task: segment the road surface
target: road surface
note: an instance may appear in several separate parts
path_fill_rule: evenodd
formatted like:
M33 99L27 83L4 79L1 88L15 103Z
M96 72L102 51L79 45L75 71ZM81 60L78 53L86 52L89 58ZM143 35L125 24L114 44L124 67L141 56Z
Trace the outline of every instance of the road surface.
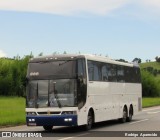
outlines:
M143 111L137 115L133 117L133 121L129 122L123 124L118 122L118 120L115 120L103 122L95 124L95 125L92 130L88 131L84 131L83 127L55 127L54 126L53 131L49 132L43 131L45 130L41 127L33 127L21 126L5 128L0 129L0 131L4 132L7 131L17 131L17 133L20 131L30 131L34 133L35 134L46 135L49 137L43 137L40 139L55 140L81 140L88 139L88 140L92 138L92 140L111 139L117 139L117 137L122 135L123 137L118 138L119 140L124 139L128 140L129 139L136 139L133 137L125 137L128 136L135 136L139 135L143 136L147 135L148 136L153 136L151 137L146 137L145 139L160 139L160 137L155 137L157 136L156 135L160 136L160 106L157 107L154 107L143 109ZM18 138L1 138L0 139L4 140L13 139L11 140L15 140ZM23 138L24 140L27 139L33 140L39 138ZM137 139L143 139L145 138L140 137ZM145 131L153 131L151 132L143 132ZM111 136L113 137L108 137Z

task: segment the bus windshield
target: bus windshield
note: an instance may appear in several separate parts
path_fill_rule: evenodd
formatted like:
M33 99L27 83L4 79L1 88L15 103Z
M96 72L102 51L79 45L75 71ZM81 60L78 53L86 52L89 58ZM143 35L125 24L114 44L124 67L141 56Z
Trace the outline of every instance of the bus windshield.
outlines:
M27 79L28 77L27 96L27 105L29 108L40 107L60 107L71 106L75 106L77 101L76 96L76 84L75 80L76 72L76 61L74 60L61 60L57 61L53 61L51 62L44 61L46 62L35 62L29 63L28 68Z
M77 59L75 60L62 60L49 62L45 61L41 62L30 62L28 66L27 79L28 79L27 86L27 103L26 103L28 108L59 107L59 108L64 107L77 107L82 108L86 101L86 90L87 92L86 83L85 59Z
M57 80L33 80L29 81L28 86L28 87L27 107L32 108L39 107L37 108L46 107L73 107L77 105L77 96L76 87L76 83L74 79L61 79Z

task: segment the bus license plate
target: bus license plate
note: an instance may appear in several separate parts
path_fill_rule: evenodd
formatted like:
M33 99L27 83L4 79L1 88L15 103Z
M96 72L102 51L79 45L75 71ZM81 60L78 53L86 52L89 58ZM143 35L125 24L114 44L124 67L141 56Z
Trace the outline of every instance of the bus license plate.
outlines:
M36 126L36 123L28 123L29 126Z

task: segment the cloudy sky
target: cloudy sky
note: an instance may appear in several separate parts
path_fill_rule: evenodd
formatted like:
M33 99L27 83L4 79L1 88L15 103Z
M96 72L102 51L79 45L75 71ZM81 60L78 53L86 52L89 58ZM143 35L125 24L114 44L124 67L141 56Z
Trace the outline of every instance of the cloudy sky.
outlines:
M107 55L112 58L117 59L122 58L130 61L137 57L142 58L142 60L151 59L151 60L160 55L160 0L133 0L135 1L127 0L0 0L0 57L12 57L19 55L22 57L32 52L35 56L42 52L44 55L51 54L55 52L63 53L65 51L68 53L78 53L78 52L90 54L100 54L105 56Z

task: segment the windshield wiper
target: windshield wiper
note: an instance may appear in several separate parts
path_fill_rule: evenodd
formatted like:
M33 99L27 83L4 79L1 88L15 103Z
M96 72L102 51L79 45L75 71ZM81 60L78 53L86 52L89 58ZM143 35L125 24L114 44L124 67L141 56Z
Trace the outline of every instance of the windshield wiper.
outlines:
M37 83L36 96L35 104L35 108L38 108L38 102L37 104L38 100L38 96L39 92L38 85L38 81Z
M50 81L48 79L48 108L50 105L49 99L50 91Z
M60 109L62 107L58 97L57 94L58 93L54 93L58 106Z
M53 82L54 94L55 98L59 108L61 108L62 107L58 97L57 95L57 91L55 90L55 86L56 82Z

